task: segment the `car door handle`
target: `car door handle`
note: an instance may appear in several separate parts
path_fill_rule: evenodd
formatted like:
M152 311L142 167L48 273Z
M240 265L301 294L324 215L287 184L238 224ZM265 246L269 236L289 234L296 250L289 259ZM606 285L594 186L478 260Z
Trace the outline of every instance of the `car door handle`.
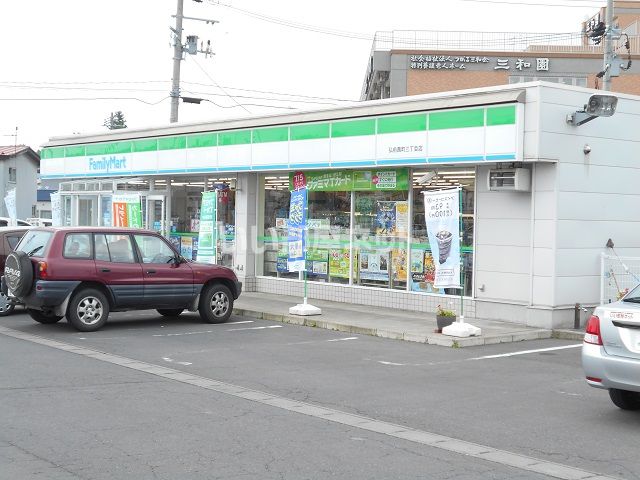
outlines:
M105 272L110 272L112 271L108 268L102 268L101 271L107 273Z
M156 272L156 270L154 269L150 269L145 272L148 274L155 274Z

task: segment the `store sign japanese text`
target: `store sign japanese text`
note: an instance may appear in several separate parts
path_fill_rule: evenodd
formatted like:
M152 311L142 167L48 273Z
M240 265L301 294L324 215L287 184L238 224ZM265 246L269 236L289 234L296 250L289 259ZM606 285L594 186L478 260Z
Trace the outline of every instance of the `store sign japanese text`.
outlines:
M459 71L468 70L502 70L522 72L546 72L550 71L550 59L546 57L498 57L449 55L448 54L438 55L432 55L416 54L409 56L409 65L410 69L421 70L455 70Z
M370 170L363 170L351 171L347 170L331 171L311 171L304 174L306 178L306 188L310 191L354 191L399 190L408 190L409 181L407 169L372 169ZM290 190L293 191L295 183L294 173L290 173Z

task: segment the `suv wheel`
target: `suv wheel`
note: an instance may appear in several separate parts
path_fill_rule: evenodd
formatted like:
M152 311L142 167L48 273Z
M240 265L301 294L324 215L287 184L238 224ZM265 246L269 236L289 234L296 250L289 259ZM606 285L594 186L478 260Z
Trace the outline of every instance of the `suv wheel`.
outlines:
M108 300L102 292L96 289L86 288L79 291L74 295L68 307L67 314L67 319L78 331L89 332L99 330L106 322L110 311Z
M14 301L10 299L7 295L0 291L0 316L6 316L12 313L15 307Z
M223 323L228 320L232 313L234 300L230 290L225 286L221 284L214 284L206 287L201 297L199 307L199 312L202 319L208 323Z
M177 308L179 309L157 309L157 311L160 315L168 317L176 317L180 315L184 310L185 309L181 309Z
M610 389L609 394L612 401L615 405L621 409L626 410L640 410L640 393L616 389Z
M28 313L31 317L33 319L40 323L45 324L52 324L56 323L64 317L55 315L51 312L46 312L38 310L32 309L27 309Z

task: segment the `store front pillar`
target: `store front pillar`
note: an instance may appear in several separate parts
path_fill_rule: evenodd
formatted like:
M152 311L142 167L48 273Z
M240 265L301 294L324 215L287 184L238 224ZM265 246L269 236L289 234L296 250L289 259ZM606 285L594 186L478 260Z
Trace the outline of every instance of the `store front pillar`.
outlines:
M243 284L243 291L255 291L256 285L255 273L257 240L257 193L258 183L256 173L239 173L237 178L236 201L236 252L234 269L239 279Z

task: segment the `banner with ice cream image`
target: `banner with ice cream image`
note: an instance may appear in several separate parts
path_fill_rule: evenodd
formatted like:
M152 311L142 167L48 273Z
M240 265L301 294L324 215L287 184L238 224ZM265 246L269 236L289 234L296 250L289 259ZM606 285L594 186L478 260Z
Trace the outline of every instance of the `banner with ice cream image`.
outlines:
M459 207L459 188L423 192L425 204L425 213L427 232L435 267L434 288L460 288L460 237L459 228L460 224Z

